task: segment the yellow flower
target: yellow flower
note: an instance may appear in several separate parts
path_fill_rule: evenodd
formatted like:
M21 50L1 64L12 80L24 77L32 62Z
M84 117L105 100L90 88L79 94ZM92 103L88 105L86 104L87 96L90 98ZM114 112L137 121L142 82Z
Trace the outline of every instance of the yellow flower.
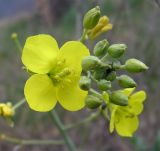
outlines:
M108 31L112 29L112 24L109 23L109 18L106 16L104 16L100 18L98 24L92 29L88 31L88 35L89 39L94 39L99 36L103 33Z
M89 55L89 50L80 42L76 41L72 41L66 42L59 50L56 40L49 35L41 34L40 35L32 36L27 39L23 50L22 57L22 61L28 70L35 73L28 79L25 85L24 92L27 101L30 107L34 110L44 112L49 111L55 107L57 101L66 109L70 111L74 111L79 110L83 108L85 104L84 99L88 93L80 89L78 83L79 83L80 75L82 70L81 65L81 60L85 57Z
M10 117L14 115L14 110L12 108L12 104L10 103L0 103L0 116L6 117Z
M146 94L144 91L140 91L135 93L132 95L131 95L135 88L128 88L123 90L123 93L129 97L129 101L127 106L123 106L115 105L111 103L109 103L109 98L106 93L105 96L105 100L106 100L108 105L111 112L110 123L110 132L113 132L115 127L117 132L120 136L131 137L132 137L133 134L137 129L139 125L138 115L143 111L143 103L146 98Z

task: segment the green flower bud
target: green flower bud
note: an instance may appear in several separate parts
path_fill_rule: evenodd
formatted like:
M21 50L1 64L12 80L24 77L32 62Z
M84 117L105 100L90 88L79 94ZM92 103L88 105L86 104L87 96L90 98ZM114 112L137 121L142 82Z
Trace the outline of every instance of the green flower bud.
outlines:
M110 46L109 45L108 51L109 55L113 57L113 58L117 58L121 57L124 53L127 47L125 44L114 44Z
M106 54L109 44L109 42L105 39L106 40L99 41L95 46L93 51L95 56L101 56L105 54Z
M81 76L79 83L80 88L83 90L89 90L91 86L91 79L86 76Z
M112 62L112 66L114 70L115 69L116 70L121 68L121 64L120 61L116 60Z
M96 69L93 74L93 77L98 80L101 79L105 78L105 70L103 69Z
M97 84L99 89L103 91L105 91L111 88L111 82L103 79L97 82Z
M112 92L110 96L109 97L111 102L117 105L123 106L127 106L128 104L128 97L120 90Z
M97 57L93 56L89 56L87 57L82 60L82 67L83 71L93 70L101 66L101 62Z
M116 78L116 73L117 72L114 71L110 72L108 75L107 73L106 80L110 81L114 81Z
M11 38L14 39L16 39L18 37L17 32L16 34L15 32L11 34Z
M136 82L130 77L126 75L120 75L122 76L118 77L118 81L120 86L124 88L131 88L136 87Z
M90 29L94 28L97 24L100 18L101 12L100 11L100 7L98 6L88 11L85 15L83 21L83 25L85 29Z
M102 103L102 101L97 97L92 95L88 95L85 100L86 107L91 109L95 109L99 107Z
M138 60L133 58L134 59L128 59L125 64L124 67L124 69L131 73L137 73L142 72L148 69L148 67L142 62Z

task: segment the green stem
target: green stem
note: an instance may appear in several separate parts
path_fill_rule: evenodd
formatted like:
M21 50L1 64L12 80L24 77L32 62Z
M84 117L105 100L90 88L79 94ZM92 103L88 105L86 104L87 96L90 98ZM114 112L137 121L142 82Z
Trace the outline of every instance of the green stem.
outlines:
M19 41L17 33L13 33L12 36L12 38L15 43L15 44L17 47L21 55L22 51L22 47Z
M18 108L26 102L25 98L22 99L13 106L12 108L15 110Z
M102 95L100 93L93 89L90 89L89 91L94 94L98 97L102 99L103 101Z
M96 119L100 114L100 112L95 112L97 113L93 113L88 117L86 118L81 121L78 122L74 124L67 125L65 128L67 130L71 130L69 129L75 128L83 124L89 123L90 122Z
M55 110L51 111L53 112L49 112L49 114L53 122L54 122L62 136L63 136L65 142L67 146L70 151L77 151L77 150L72 140L71 139L68 135L60 119L59 118L59 117Z
M86 28L85 30L84 28L83 33L79 41L83 43L86 38L87 32Z
M0 136L0 140L6 141L9 142L16 144L27 145L60 145L64 144L64 141L60 140L36 140L38 139L29 140L21 139L8 136L7 136L3 134L1 135Z

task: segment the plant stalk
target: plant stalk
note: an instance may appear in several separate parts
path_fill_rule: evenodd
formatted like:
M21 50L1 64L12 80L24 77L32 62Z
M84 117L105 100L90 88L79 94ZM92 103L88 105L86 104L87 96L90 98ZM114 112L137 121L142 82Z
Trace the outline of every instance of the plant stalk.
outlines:
M64 127L64 126L61 121L56 111L54 109L51 113L50 111L49 114L53 122L54 122L62 136L63 136L64 140L64 141L66 144L69 150L70 151L77 151L77 150L73 142L69 136L68 135Z

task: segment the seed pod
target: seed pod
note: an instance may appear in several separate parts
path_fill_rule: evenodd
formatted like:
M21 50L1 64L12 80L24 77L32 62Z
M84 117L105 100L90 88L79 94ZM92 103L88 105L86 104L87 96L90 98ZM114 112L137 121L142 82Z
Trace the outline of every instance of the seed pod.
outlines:
M91 86L91 79L86 76L81 76L79 83L80 88L83 90L89 90Z
M108 75L107 73L106 80L109 81L114 81L116 78L116 72L115 71L111 71Z
M142 72L148 69L148 67L142 62L138 60L133 58L134 59L128 59L125 64L124 67L124 69L131 73L137 73Z
M97 82L97 84L99 89L103 91L109 90L111 87L111 82L103 79Z
M128 97L120 90L112 92L110 96L109 97L111 102L117 105L123 106L127 106L128 104Z
M93 51L95 56L99 56L98 57L103 55L106 54L108 46L109 46L109 42L105 39L103 40L98 42L95 46Z
M92 95L88 95L85 100L86 107L91 109L95 109L99 107L102 103L102 101L97 97Z
M109 55L113 57L114 58L118 58L122 56L126 50L127 46L124 44L114 44L110 46L109 45L108 51Z
M82 60L82 67L83 71L86 71L95 69L99 67L100 67L101 63L101 62L97 57L93 56L89 56L85 58Z
M120 75L122 76L118 77L118 81L120 86L124 88L131 88L136 87L136 82L130 77L126 75Z
M85 15L83 21L83 25L85 29L90 29L94 28L97 24L100 18L101 12L100 13L100 8L101 7L97 6L96 7L88 11Z

